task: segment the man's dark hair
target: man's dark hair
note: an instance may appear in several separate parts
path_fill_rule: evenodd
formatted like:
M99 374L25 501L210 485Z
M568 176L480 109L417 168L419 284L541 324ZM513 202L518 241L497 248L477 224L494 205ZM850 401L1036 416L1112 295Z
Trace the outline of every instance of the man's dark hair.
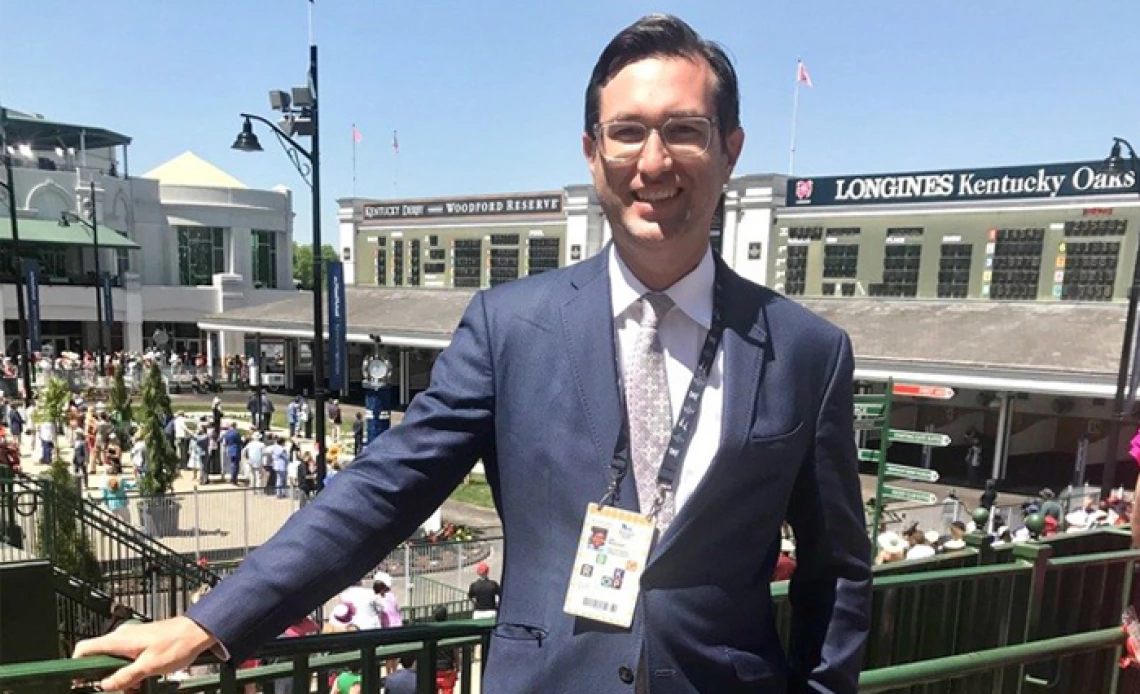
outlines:
M416 655L413 653L407 653L400 656L399 661L401 666L406 669L410 669L415 666L416 662Z
M675 16L663 14L651 14L640 19L616 35L604 49L595 65L586 90L585 131L593 138L594 127L599 121L601 89L623 68L635 62L650 58L671 57L706 60L716 79L714 99L719 132L722 138L739 127L739 90L736 72L724 49L719 45L703 38L685 22Z
M433 620L436 622L446 622L449 618L449 613L446 606L440 605L433 612Z
M966 524L959 520L951 522L951 526L958 529L962 531L966 531Z

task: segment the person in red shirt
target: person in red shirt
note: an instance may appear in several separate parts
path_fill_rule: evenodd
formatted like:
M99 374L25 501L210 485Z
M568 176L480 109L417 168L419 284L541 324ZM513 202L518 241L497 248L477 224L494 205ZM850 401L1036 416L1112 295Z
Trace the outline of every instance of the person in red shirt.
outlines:
M772 575L772 582L790 580L796 568L796 562L792 556L795 550L795 546L792 540L785 538L781 540L781 551Z

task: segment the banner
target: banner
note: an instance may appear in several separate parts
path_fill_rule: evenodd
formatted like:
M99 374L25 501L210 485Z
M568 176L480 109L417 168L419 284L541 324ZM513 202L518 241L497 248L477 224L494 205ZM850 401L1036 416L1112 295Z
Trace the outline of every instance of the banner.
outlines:
M110 273L104 273L101 279L103 296L103 309L104 313L103 318L104 325L110 330L113 326L114 320L114 312L112 298L112 279Z
M28 324L29 348L30 353L35 353L41 351L41 328L39 283L40 271L37 259L25 258L24 263L26 294L28 304L27 317Z
M793 178L788 181L786 199L788 207L918 203L1055 198L1081 196L1135 194L1138 190L1136 174L1131 171L1112 174L1102 172L1100 161L1022 166L828 177Z
M334 391L347 391L347 312L342 262L330 260L327 264L327 276L329 343L329 390Z

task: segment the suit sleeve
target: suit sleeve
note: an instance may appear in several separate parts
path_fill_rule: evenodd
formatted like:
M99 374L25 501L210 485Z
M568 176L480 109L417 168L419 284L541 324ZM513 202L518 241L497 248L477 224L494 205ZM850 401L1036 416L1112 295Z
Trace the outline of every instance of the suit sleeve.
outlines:
M833 694L856 694L868 630L871 601L870 543L866 534L853 425L853 357L849 338L843 333L838 343L831 376L820 405L812 449L799 474L787 516L795 532L797 566L788 589L793 612L790 662L803 691Z
M186 614L219 639L234 661L239 661L366 573L419 526L448 496L492 443L494 398L491 353L483 295L479 293L468 308L447 349L436 360L428 390L413 400L402 422L368 445L362 456L334 478L315 500L297 512L267 543L251 554L234 575L224 580Z

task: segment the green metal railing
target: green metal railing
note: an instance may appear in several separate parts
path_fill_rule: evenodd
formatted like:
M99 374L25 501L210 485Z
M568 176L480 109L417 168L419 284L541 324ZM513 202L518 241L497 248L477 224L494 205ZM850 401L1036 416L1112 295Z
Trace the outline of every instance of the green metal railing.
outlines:
M466 694L473 692L473 683L493 625L491 620L470 620L387 629L276 640L261 649L256 657L271 664L238 670L227 664L215 665L218 674L148 683L150 692L166 692L239 694L248 685L263 685L282 680L292 681L294 692L329 692L329 678L347 669L361 673L363 694L379 694L387 671L381 666L386 659L408 653L416 655L417 693L436 693L436 664L440 649L456 649L459 668L456 692ZM129 662L118 658L99 656L79 659L0 665L0 690L23 694L53 690L62 683L83 682L88 686Z
M76 495L55 490L51 482L20 475L0 480L0 562L45 559L67 570L69 563L62 553L70 550L58 546L53 533L43 533L42 528L56 528L62 523L74 524L75 531L85 542L94 560L86 576L77 576L137 613L152 619L159 619L180 614L188 606L191 593L205 583L216 580L216 576L105 509Z

